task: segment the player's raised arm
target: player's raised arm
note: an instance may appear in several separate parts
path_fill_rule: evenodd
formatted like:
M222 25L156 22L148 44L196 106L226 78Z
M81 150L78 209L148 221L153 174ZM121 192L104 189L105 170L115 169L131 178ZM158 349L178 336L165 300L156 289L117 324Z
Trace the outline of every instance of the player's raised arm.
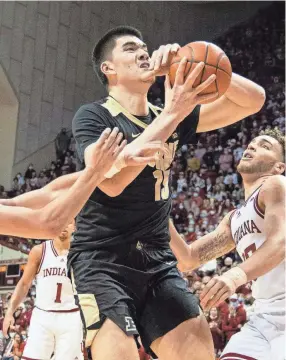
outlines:
M264 218L266 239L264 243L247 259L244 262L228 271L218 278L211 280L204 289L201 295L201 302L204 307L208 309L218 304L234 293L236 288L269 272L281 263L285 258L285 235L286 231L285 224L285 209L286 181L284 176L278 175L276 176L271 176L263 185L259 194L259 205L265 212Z
M0 205L12 206L23 207L33 209L39 209L45 206L52 201L63 194L63 191L66 191L72 186L82 173L82 171L62 176L54 180L50 183L44 186L43 188L25 193L13 198L9 199L0 199Z
M236 122L246 117L259 111L265 103L265 90L258 84L237 74L232 73L231 83L225 94L218 99L208 104L203 104L201 107L197 132L204 132L213 130L227 126ZM149 68L153 70L153 75L158 76L166 75L168 71L173 58L181 47L177 44L173 44L171 45L162 46L157 50L153 52ZM143 76L149 76L148 71ZM200 64L203 68L204 63Z
M169 220L169 226L171 238L170 246L178 260L179 270L184 271L195 269L211 260L215 259L229 252L235 248L235 244L232 238L229 223L229 218L232 213L228 213L223 220L214 231L202 237L190 245L187 245L175 228L172 222Z
M224 95L220 98L211 103L202 105L201 107L200 116L197 132L204 132L213 130L227 126L236 122L248 116L258 112L264 104L266 97L264 88L250 80L247 79L237 74L232 73L232 76L230 86Z
M31 250L28 257L28 261L23 274L14 291L9 303L9 306L3 322L3 333L5 337L8 335L8 330L10 326L14 324L14 319L13 315L22 301L25 299L39 268L42 254L42 244L34 247Z
M86 168L74 184L69 190L41 209L35 210L27 208L11 206L0 206L0 233L10 235L44 239L56 237L79 212L95 188L104 179L104 175L111 167L126 144L126 141L121 142L122 138L122 133L118 134L118 130L116 127L111 133L111 129L106 129L96 143L91 145L86 148L85 153Z

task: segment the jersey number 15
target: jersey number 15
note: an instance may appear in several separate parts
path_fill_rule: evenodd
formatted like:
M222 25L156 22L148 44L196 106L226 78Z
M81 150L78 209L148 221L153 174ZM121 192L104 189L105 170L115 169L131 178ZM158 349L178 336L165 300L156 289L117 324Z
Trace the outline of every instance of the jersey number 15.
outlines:
M166 200L169 198L169 180L170 170L175 154L176 149L179 141L177 141L173 143L165 143L165 148L166 152L165 154L161 154L159 158L156 162L156 169L153 173L154 178L156 179L155 188L155 201Z

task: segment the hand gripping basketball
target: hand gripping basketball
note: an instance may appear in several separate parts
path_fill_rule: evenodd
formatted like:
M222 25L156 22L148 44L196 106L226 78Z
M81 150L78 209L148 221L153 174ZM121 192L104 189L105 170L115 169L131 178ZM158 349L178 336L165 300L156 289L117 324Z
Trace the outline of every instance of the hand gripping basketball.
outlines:
M211 84L216 79L216 75L212 75L208 78L202 83L196 87L193 86L197 78L200 74L204 67L204 62L198 64L193 71L192 71L185 77L185 73L187 62L186 57L183 57L180 62L177 70L175 80L172 88L171 85L169 75L166 76L165 85L165 92L166 90L165 99L165 109L169 112L173 113L183 119L187 116L192 112L196 105L215 100L218 96L218 93L216 91L209 94L202 95L201 92Z

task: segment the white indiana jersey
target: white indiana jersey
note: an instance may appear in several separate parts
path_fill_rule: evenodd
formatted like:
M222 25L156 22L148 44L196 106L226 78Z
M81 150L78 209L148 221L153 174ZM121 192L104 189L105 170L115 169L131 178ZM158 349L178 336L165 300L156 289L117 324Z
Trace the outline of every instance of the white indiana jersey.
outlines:
M54 311L71 310L76 308L71 282L67 275L67 255L58 255L52 240L43 242L43 248L41 261L38 272L36 276L36 307L43 310L50 311Z
M236 244L236 248L240 256L244 261L252 255L264 242L266 238L265 232L264 213L259 207L258 202L258 196L262 185L257 189L255 190L242 207L234 211L231 216L230 221L232 236ZM269 272L252 282L252 292L253 296L256 300L255 304L262 312L266 311L267 312L285 309L285 260Z

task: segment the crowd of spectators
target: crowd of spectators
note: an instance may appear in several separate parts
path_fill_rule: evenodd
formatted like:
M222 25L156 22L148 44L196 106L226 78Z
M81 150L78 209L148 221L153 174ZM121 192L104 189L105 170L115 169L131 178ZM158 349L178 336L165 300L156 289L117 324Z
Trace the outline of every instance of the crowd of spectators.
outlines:
M34 285L29 291L24 303L20 304L15 313L14 312L15 324L10 326L10 337L12 338L7 341L4 340L1 331L0 334L0 360L5 346L5 355L3 355L3 360L20 360L25 346L26 341L33 309L34 305L35 294L35 290ZM2 329L4 317L7 311L8 306L12 293L10 292L5 295L0 296L0 329Z
M232 28L226 34L215 41L229 56L234 71L264 86L267 97L265 105L259 113L249 117L234 125L215 131L199 134L197 145L184 146L178 151L172 167L173 210L171 215L177 229L188 243L195 241L215 228L228 212L244 203L244 191L242 187L240 175L236 172L236 167L250 139L258 135L260 130L277 126L285 132L285 91L284 69L285 53L284 10L283 2L273 4L245 24L238 25ZM13 197L39 188L61 175L73 172L76 168L74 140L64 128L55 140L57 159L37 173L31 163L24 174L18 173L15 177L11 188L8 192L0 186L0 198ZM218 356L233 334L239 331L248 318L253 300L249 283L239 289L229 300L205 313L213 336L216 352ZM184 274L185 279L193 293L198 296L211 277L220 275L241 261L237 253L234 251L203 266L199 270ZM0 243L27 253L35 242L17 238L0 237ZM163 106L164 100L163 80L159 78L150 91L149 98L156 106ZM19 319L16 330L24 336L27 329ZM5 308L2 308L0 322L3 318ZM141 353L142 359L147 359L146 354Z

